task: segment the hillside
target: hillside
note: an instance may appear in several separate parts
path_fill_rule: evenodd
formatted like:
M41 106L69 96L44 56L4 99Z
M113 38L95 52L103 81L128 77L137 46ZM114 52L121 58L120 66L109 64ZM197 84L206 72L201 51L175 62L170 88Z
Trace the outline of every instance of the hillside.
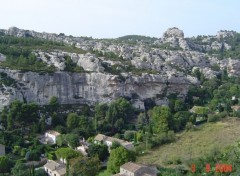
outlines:
M198 86L202 80L200 78L202 73L202 78L210 79L219 77L226 71L229 77L240 76L239 67L240 69L239 51L239 33L232 31L220 31L214 36L201 36L189 38L184 38L184 32L177 28L170 28L159 38L153 38L135 35L125 36L112 40L67 36L63 34L41 33L34 31L20 29L13 27L6 30L0 29L0 71L16 82L16 87L4 85L0 92L0 100L3 105L9 105L14 99L37 102L39 104L47 104L52 96L57 96L61 104L85 104L92 105L101 102L108 103L119 97L127 97L133 103L134 107L144 110L147 101L151 101L157 105L165 105L169 104L169 96L176 94L182 101L186 98L190 85ZM197 70L200 74L195 74ZM4 107L0 105L0 109Z
M240 119L231 117L215 123L208 123L198 126L196 131L192 131L184 132L177 134L177 138L176 142L157 147L149 151L144 155L138 158L138 162L146 164L151 164L168 167L172 167L173 165L167 163L174 162L180 159L182 163L186 163L186 161L199 157L205 156L207 154L212 150L216 148L221 150L239 140L240 140Z
M77 158L72 150L81 144L90 149L83 152L89 156L85 160L91 163L83 167L84 171L92 171L96 169L94 173L82 174L91 176L96 175L102 169L102 174L109 172L113 174L118 172L121 165L128 161L134 161L139 156L136 162L160 166L164 166L167 171L163 175L169 176L168 170L174 175L177 170L182 173L189 169L189 162L195 161L203 165L209 161L212 165L221 162L235 164L233 174L238 172L235 162L239 164L240 152L240 145L224 153L218 154L216 148L221 150L239 140L240 120L235 117L240 117L240 57L239 53L240 41L240 34L234 31L220 31L214 36L201 36L189 38L184 37L184 32L177 28L170 28L159 38L153 38L135 35L125 36L115 39L97 39L82 37L67 36L63 34L41 33L12 27L7 30L0 30L0 120L3 131L0 135L0 140L6 147L7 159L20 160L26 162L38 160L43 153L47 153L47 159L54 160L60 158L61 153L68 158L64 153L70 150L69 154L73 157L71 162L79 165L81 158ZM98 133L128 141L135 151L128 151L112 141L105 145L99 144L95 145L94 138ZM36 137L40 137L48 130L55 130L58 140L54 141L54 146L49 147L48 142L39 144ZM9 161L9 169L2 171L10 173L13 166L18 169L18 165ZM100 161L107 161L107 168L100 168ZM82 172L75 167L71 167L72 172ZM193 128L194 125L204 122L209 122ZM108 152L109 146L113 151ZM205 172L200 170L199 174ZM194 130L185 132L189 129Z

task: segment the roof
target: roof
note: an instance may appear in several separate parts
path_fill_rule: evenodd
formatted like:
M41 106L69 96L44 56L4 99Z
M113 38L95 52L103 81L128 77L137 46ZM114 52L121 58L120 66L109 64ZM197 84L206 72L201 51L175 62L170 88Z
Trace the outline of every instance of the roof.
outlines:
M48 130L50 131L45 132L51 134L55 136L57 136L62 135L58 132L53 130Z
M102 134L98 134L95 138L95 140L100 141L107 141L114 142L114 141L118 142L123 146L125 146L133 143L127 141L112 137L107 136Z
M46 167L48 169L57 173L60 175L62 175L66 174L66 166L64 164L60 163L57 162L52 160L48 160L46 164L43 166Z
M53 171L54 169L55 171L55 168L60 166L60 164L52 160L48 160L46 164L45 163L44 167L48 168L48 169Z
M62 166L56 169L58 170L54 171L56 172L60 175L62 175L66 174L66 167L64 166Z
M128 162L121 166L121 169L123 169L135 174L138 176L156 176L158 172L157 168L155 167L148 166L144 165L131 162ZM121 176L122 173L118 173L121 174L118 176Z
M103 141L107 136L106 136L102 134L98 134L95 138L95 140L99 141Z
M142 167L141 165L131 162L127 162L129 163L126 163L120 167L122 168L129 171L134 173L136 171Z
M235 106L231 106L232 109L236 111L239 111L240 110L240 106L236 105Z

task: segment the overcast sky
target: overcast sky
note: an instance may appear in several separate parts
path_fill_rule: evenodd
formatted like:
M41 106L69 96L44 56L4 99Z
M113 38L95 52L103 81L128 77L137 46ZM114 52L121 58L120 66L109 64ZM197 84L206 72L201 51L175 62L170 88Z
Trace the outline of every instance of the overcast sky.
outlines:
M25 29L33 30L41 32L64 33L68 35L81 36L91 36L95 38L110 38L133 34L150 36L155 37L161 37L164 31L168 28L173 27L177 27L184 31L185 35L189 37L198 35L214 35L221 29L240 31L240 0L0 0L0 29L7 29L12 26Z

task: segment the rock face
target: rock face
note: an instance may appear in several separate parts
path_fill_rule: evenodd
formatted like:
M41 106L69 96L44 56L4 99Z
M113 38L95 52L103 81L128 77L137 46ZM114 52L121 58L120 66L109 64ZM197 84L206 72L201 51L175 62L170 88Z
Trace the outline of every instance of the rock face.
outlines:
M36 102L39 104L47 104L52 96L57 96L61 104L68 104L83 103L94 104L98 102L108 102L120 96L129 97L134 97L143 102L144 99L151 98L158 100L164 99L167 94L178 93L184 97L186 93L191 80L184 77L177 77L173 76L165 77L158 75L151 75L147 74L140 76L132 76L128 75L125 80L119 79L119 76L101 73L81 73L83 74L76 73L58 72L51 74L40 74L32 72L28 72L22 73L18 71L6 69L0 69L0 72L8 73L8 76L19 82L15 88L5 87L0 91L0 99L2 106L7 104L14 99L24 100L28 102Z

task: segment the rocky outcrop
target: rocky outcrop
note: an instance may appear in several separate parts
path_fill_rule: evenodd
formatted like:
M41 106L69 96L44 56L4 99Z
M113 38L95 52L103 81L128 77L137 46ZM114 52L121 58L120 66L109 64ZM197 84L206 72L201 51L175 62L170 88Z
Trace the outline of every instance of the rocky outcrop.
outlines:
M89 71L100 72L104 72L104 68L101 64L100 60L94 55L89 53L85 54L78 55L79 57L77 63L77 65L83 67L84 70Z
M167 29L167 30L163 35L163 39L165 40L171 38L184 38L184 35L183 31L175 27L171 28Z

